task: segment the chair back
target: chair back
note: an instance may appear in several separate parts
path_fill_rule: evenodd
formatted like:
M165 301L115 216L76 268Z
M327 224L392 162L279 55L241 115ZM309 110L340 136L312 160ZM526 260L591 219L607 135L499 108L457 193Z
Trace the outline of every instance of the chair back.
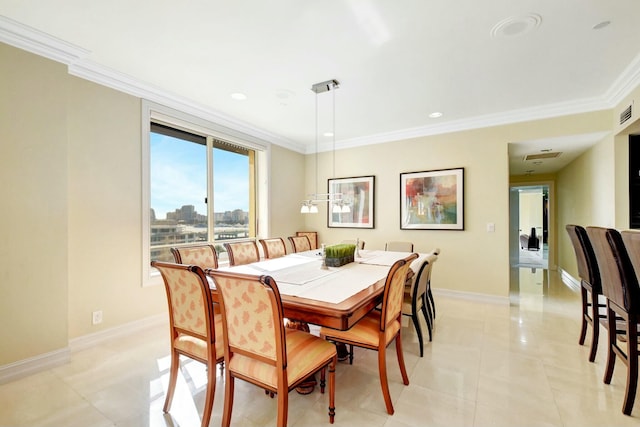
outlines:
M242 358L252 359L284 369L286 365L286 345L281 298L275 281L269 276L259 276L227 272L218 270L207 270L207 274L212 277L221 297L220 301L226 339L225 359L230 363L250 363ZM230 362L235 355L241 356L236 362Z
M211 360L216 360L215 347L216 338L215 333L213 303L210 288L203 269L196 265L188 265L155 261L150 264L160 271L164 281L168 304L172 341L179 335L187 335L206 341Z
M577 263L578 273L581 280L591 286L592 291L598 294L602 293L601 286L600 275L593 247L585 228L581 226L572 224L567 224L566 229L574 249Z
M267 239L260 239L259 241L263 249L264 254L265 258L269 259L281 257L286 255L286 246L282 238L269 238Z
M310 242L311 248L312 249L318 249L318 243L317 232L313 231L297 231L295 236L307 236Z
M623 309L628 310L631 304L631 300L627 288L627 277L633 269L621 239L620 234L617 230L609 228L589 226L591 227L586 227L587 233L592 243L601 277L602 290L604 295L612 302Z
M228 242L223 244L228 254L229 264L231 266L249 264L260 260L259 250L255 241L251 240L252 241L234 242Z
M172 247L170 250L174 257L175 263L191 265L197 265L203 269L210 268L218 269L218 259L216 251L213 245L209 244L196 244L198 245L193 245Z
M392 242L387 242L385 245L385 251L410 252L413 252L413 248L414 246L412 242L398 241L390 241Z
M302 236L289 236L288 238L291 244L293 252L297 253L298 252L302 252L311 250L311 245L308 236L304 235Z
M416 301L416 305L420 306L423 300L423 295L427 292L428 284L430 279L433 263L437 260L437 256L432 253L427 256L422 262L417 275L414 280L412 284L411 292L413 301Z
M640 314L640 288L639 284L640 280L638 276L640 272L640 231L627 230L619 232L615 230L608 232L608 237L618 264L618 269L624 276L622 281L625 300L625 308L631 313L635 313Z
M394 322L399 321L402 315L402 310L405 280L412 261L418 258L418 254L413 253L403 259L397 261L392 265L386 278L382 305L380 331L383 332Z

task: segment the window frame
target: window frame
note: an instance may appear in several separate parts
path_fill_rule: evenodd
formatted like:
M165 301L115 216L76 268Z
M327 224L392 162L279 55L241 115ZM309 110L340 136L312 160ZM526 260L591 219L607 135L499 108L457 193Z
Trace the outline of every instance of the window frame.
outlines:
M255 151L254 159L255 163L253 182L255 195L251 200L255 205L253 211L255 218L250 219L251 223L250 228L255 227L255 239L264 231L268 233L268 216L269 208L268 183L271 143L251 135L224 126L204 118L180 111L143 99L142 104L141 150L142 168L141 215L142 237L142 286L161 285L162 281L159 273L150 267L150 248L151 226L149 213L151 208L150 148L150 142L151 122L206 136L207 140L218 139ZM213 196L213 186L208 184L207 197L215 203ZM208 182L213 183L213 171L210 167L208 171ZM207 150L208 164L211 165L212 150Z

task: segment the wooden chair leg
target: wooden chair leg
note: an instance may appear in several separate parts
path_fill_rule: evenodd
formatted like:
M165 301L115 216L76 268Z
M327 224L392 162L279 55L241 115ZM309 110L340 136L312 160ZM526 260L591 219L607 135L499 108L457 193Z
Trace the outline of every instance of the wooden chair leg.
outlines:
M589 309L588 304L589 306L587 295L587 289L582 286L581 289L581 302L582 308L581 325L581 329L579 337L579 345L583 345L585 341L587 329L587 317L589 314Z
M335 368L337 364L337 356L332 359L332 360L329 364L328 371L329 369L329 410L328 414L329 414L330 423L333 424L335 417Z
M630 314L627 324L627 378L623 409L623 413L626 415L630 415L634 405L636 395L638 378L638 344L637 321L636 319L632 319Z
M174 394L177 381L177 377L180 366L179 354L174 350L172 350L171 355L171 360L169 378L167 392L163 409L164 414L168 412L171 406Z
M611 309L607 308L608 339L607 350L607 360L605 369L604 380L604 384L610 384L615 366L616 356L614 351L614 347L616 343L617 338L615 314Z
M420 357L423 357L423 338L421 328L419 324L419 319L416 311L416 307L414 306L413 305L412 310L413 308L411 318L415 327L419 342Z
M429 340L431 343L432 339L432 325L430 315L428 312L428 310L427 306L423 305L422 308L422 312L426 322L427 326L427 330L429 334Z
M231 376L228 369L227 369L225 377L225 392L223 414L221 426L224 427L229 427L232 413L233 402L234 398L234 377Z
M210 365L207 366L207 372L208 380L205 400L201 424L201 427L208 427L213 407L214 399L215 395L216 381L216 364L214 360Z
M397 333L395 340L397 357L404 385L409 385L409 380L406 369L404 359L403 351L402 347L401 334Z
M386 348L383 343L378 350L378 359L380 382L382 391L385 402L386 408L389 415L394 415L394 410L390 395L388 383L386 363Z
M600 320L599 309L600 305L598 295L594 295L592 292L591 311L591 316L592 336L590 352L589 357L589 362L594 362L596 356L599 338L599 333L600 325L599 318Z
M288 392L287 388L283 385L279 385L277 393L277 406L278 404L277 413L277 426L287 426L288 410Z

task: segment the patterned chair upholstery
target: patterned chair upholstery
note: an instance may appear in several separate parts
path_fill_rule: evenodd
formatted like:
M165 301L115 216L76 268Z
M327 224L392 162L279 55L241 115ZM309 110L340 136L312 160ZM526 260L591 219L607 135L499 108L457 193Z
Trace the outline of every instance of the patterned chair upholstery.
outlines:
M214 315L211 293L207 279L202 269L197 266L154 261L150 264L160 271L164 281L168 304L171 344L171 363L168 388L163 410L166 414L170 409L177 381L177 377L180 366L180 355L190 358L205 364L207 368L208 381L202 418L201 427L208 426L212 411L216 384L216 364L222 364L224 360L223 328L221 317Z
M312 249L318 249L318 243L317 232L313 231L297 231L295 236L307 236L310 242L311 248Z
M207 268L218 268L218 259L216 251L213 245L209 244L199 244L195 245L181 246L171 248L171 252L174 256L175 262L179 264L196 265L202 268L203 270Z
M291 244L293 252L302 252L311 250L311 246L308 236L289 236L288 238Z
M267 239L260 239L259 241L263 249L264 257L268 259L277 258L286 255L286 246L284 240L281 238L269 238Z
M259 261L260 257L257 245L255 241L245 241L241 242L225 243L223 244L228 254L229 260L229 264L231 266L248 264Z
M381 310L372 310L350 329L343 331L322 327L320 331L320 336L337 343L343 343L350 346L350 356L352 360L354 346L378 351L378 364L381 386L388 414L392 415L394 410L389 391L386 363L386 349L395 338L397 357L404 385L408 385L409 381L405 367L401 339L401 324L403 297L406 274L413 260L419 258L415 252L408 256L395 262L390 269L386 279Z
M234 395L234 380L238 378L256 385L277 396L277 426L286 426L288 414L288 392L320 370L321 375L320 388L323 393L325 388L325 369L329 368L329 420L333 424L335 413L335 366L337 362L337 354L334 345L307 332L284 327L282 303L276 282L269 276L257 276L226 272L217 270L205 271L213 280L220 293L220 302L223 314L223 328L226 342L225 351L225 401L222 422L223 426L230 426Z

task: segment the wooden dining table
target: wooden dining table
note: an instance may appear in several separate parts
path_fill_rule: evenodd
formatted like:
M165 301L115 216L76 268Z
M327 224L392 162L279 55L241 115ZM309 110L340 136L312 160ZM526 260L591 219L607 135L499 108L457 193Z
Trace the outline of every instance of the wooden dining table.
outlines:
M283 257L237 266L221 267L220 270L257 275L270 275L276 281L280 293L285 317L294 321L343 330L348 330L381 302L386 276L392 264L399 259L405 258L409 253L373 250L360 250L354 262L340 267L323 267L322 253L318 250L289 254ZM218 298L217 291L212 285L212 294L215 302ZM418 271L420 256L412 265Z
M279 258L264 260L246 265L223 267L218 269L234 272L257 275L270 275L276 282L280 293L284 315L289 321L288 327L309 331L308 324L343 330L349 329L380 303L383 296L386 276L394 262L407 256L406 252L359 250L353 263L338 267L325 267L320 250L313 250L305 252L289 254ZM303 395L313 391L316 383L313 375L296 390ZM219 296L212 282L212 295L214 302L218 301ZM412 263L412 269L418 271L420 257Z

